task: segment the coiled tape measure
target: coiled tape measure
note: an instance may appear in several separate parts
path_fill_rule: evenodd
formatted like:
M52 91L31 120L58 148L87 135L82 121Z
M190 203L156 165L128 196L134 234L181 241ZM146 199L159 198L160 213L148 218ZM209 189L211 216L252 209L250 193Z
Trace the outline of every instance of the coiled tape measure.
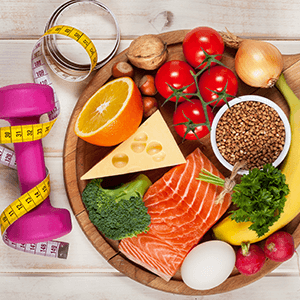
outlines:
M27 142L44 138L50 131L59 116L60 110L59 102L51 82L47 67L50 67L52 71L62 79L74 82L82 81L89 76L92 71L101 67L111 59L117 51L120 41L120 32L116 18L110 10L103 4L95 0L71 0L58 7L47 23L44 35L37 41L32 52L31 59L31 63L33 78L35 83L48 85L53 88L55 101L55 106L53 110L48 113L49 122L31 125L0 127L0 144ZM89 37L79 30L73 27L65 25L55 25L57 19L64 10L75 4L87 4L94 4L107 12L113 17L117 32L115 45L111 52L106 58L99 62L97 56L97 51L95 46ZM5 244L17 250L40 255L59 258L67 258L68 250L68 243L57 241L49 241L33 244L27 244L15 243L9 240L6 233L7 228L14 222L21 217L44 201L50 195L50 180L48 171L45 179L35 187L20 197L7 207L0 215L0 225L2 238ZM85 50L89 57L90 61L90 65L79 65L70 61L60 53L56 46L55 35L62 35L71 38L80 44ZM16 168L16 160L14 152L6 147L0 145L0 163L12 168Z

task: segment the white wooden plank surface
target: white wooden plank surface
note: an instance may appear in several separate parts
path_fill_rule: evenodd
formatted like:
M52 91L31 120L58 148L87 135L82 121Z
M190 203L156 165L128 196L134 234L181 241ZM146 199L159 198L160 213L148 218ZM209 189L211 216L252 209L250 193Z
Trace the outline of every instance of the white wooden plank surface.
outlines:
M116 1L108 0L103 2L113 11L117 18L121 28L123 37L130 37L138 35L142 33L154 33L166 31L191 28L202 25L211 26L218 30L224 30L225 27L238 34L248 36L254 36L278 38L299 38L300 18L299 20L300 6L297 0L286 1L272 0L261 1L259 0L246 1L236 0L225 1L219 0L190 0L186 1L172 0L166 0L162 1L158 0L146 1L138 0ZM13 0L15 1L1 0L0 20L7 25L1 29L1 37L8 38L25 38L29 35L37 37L42 34L45 24L52 12L64 1L58 0L42 1L44 0ZM97 34L101 37L107 37L106 32L101 27L101 22ZM80 13L86 13L84 9Z
M70 252L67 260L59 260L27 254L11 249L0 242L0 299L116 299L133 299L133 294L136 299L199 299L224 300L238 298L247 299L299 299L300 279L296 255L266 277L248 286L225 294L201 297L193 297L169 294L146 287L126 277L110 266L94 248L82 232L72 214L73 228L72 232L60 239L70 243ZM105 4L116 14L122 33L122 40L119 52L126 48L134 37L146 33L155 33L180 29L188 29L201 25L210 26L221 31L226 27L235 33L244 36L263 37L272 39L274 44L285 54L300 53L300 42L292 39L299 39L300 7L298 0L286 1L273 0L269 1L242 1L234 0L230 1L186 0L160 1L154 0L150 2L140 0L118 1L106 0ZM17 83L32 82L30 66L30 57L33 46L43 32L45 24L51 13L64 1L52 0L47 1L39 0L1 0L0 19L0 87ZM79 96L93 75L81 83L68 83L54 76L52 78L61 106L61 115L50 133L43 141L46 164L50 171L52 188L50 197L53 206L71 209L65 192L62 168L62 154L65 132L73 108ZM89 32L93 38L100 55L104 56L111 49L114 29L110 22L99 23L97 29L85 20L86 16L92 13L88 10L78 11L82 14L75 19L71 14L65 16L65 22ZM16 171L0 165L0 212L19 195L19 191ZM73 50L68 50L69 41L62 41L61 46L70 55L74 55ZM288 41L276 41L277 37Z
M265 277L258 282L233 292L199 297L178 295L155 290L137 283L129 278L114 274L105 275L101 274L95 275L87 275L63 276L59 275L55 277L42 276L6 276L0 277L1 283L6 286L6 292L4 296L8 299L19 299L28 300L37 299L48 300L59 299L78 300L93 299L102 300L113 299L130 300L134 299L145 300L155 299L172 300L212 300L255 299L272 300L276 299L299 300L299 278L291 277ZM16 283L23 288L16 289ZM266 288L271 286L273 288Z

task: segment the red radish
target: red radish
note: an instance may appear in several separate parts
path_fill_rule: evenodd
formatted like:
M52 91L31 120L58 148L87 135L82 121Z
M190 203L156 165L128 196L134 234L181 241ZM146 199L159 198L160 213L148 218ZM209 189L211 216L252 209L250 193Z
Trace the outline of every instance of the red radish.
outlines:
M279 262L283 262L291 258L293 255L295 251L294 240L291 234L288 233L283 231L278 231L268 237L265 243L264 250L266 257L267 257L271 260Z
M263 266L265 262L265 255L263 250L258 246L254 244L246 243L242 243L240 248L237 252L236 257L236 261L235 265L239 272L245 275L252 275L258 272Z

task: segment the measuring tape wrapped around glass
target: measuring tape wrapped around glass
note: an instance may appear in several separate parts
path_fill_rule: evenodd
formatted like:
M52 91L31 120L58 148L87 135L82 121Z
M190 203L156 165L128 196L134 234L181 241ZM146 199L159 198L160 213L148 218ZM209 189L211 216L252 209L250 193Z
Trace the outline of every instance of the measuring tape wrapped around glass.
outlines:
M49 121L44 123L29 125L0 127L0 144L27 142L44 138L50 131L59 116L60 111L60 107L58 99L51 82L47 67L50 67L53 72L61 78L73 82L81 81L88 77L92 71L99 68L109 61L117 51L120 41L120 32L116 18L110 10L103 4L95 0L71 0L58 7L51 17L46 25L45 32L35 45L31 57L31 64L34 82L40 84L50 85L53 88L55 101L55 107L48 115ZM110 54L103 61L98 62L96 47L88 36L79 30L73 27L65 25L56 25L57 19L64 10L75 4L83 4L85 3L94 4L107 12L113 17L117 31L116 42ZM0 223L2 238L5 244L17 250L34 254L59 258L67 258L68 250L68 243L57 241L49 241L33 244L27 244L15 243L9 240L6 233L7 228L14 222L43 202L50 195L50 180L48 171L46 178L35 187L20 197L8 206L0 215ZM61 54L56 45L56 35L60 35L68 37L79 43L85 50L89 57L90 61L90 65L77 64L69 60ZM8 148L0 145L0 163L6 166L16 169L16 160L14 152Z

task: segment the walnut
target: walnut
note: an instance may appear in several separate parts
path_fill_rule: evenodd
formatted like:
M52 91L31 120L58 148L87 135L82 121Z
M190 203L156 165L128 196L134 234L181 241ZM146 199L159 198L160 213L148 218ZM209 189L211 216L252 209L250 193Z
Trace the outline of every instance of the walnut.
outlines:
M129 60L134 66L147 70L152 70L156 69L162 65L166 61L167 57L167 46L158 36L149 34L147 35L143 35L134 40L130 45L128 49L127 56Z

